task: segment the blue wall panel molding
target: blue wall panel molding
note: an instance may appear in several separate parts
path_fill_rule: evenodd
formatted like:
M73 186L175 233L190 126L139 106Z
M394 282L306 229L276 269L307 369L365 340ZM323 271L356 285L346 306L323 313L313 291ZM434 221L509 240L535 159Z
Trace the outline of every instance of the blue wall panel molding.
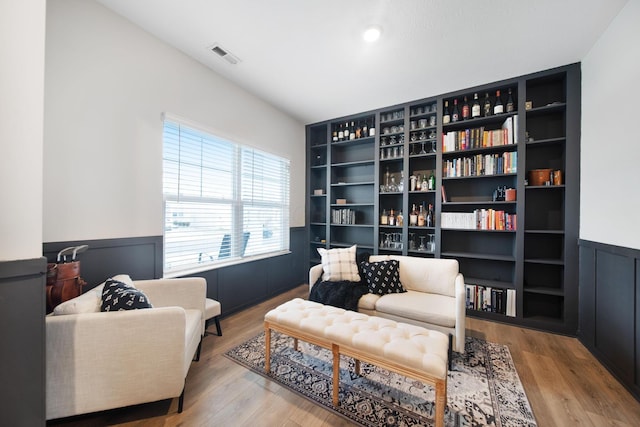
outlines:
M2 411L0 424L10 426L45 426L45 408L45 285L46 261L43 257L35 259L0 262L0 347L0 402L2 402Z
M636 398L640 401L640 250L615 246L586 240L579 240L580 254L580 270L579 339Z
M223 316L241 310L306 282L308 269L304 252L306 235L304 227L290 228L290 249L291 253L197 273L192 276L203 277L207 280L207 296L221 302ZM139 237L97 240L43 243L43 253L49 262L54 262L59 251L67 247L88 244L90 249L78 255L81 265L81 276L87 283L85 291L95 287L111 276L119 274L129 274L134 280L149 279L162 277L162 236Z

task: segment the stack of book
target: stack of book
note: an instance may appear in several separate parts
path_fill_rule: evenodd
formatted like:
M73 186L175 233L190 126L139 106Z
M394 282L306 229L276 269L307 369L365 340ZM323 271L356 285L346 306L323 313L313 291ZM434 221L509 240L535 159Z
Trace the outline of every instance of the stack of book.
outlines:
M355 210L344 208L346 209L332 209L331 213L332 215L332 224L345 225L351 225L356 224L356 214Z
M490 147L514 144L517 144L517 114L511 117L508 117L499 129L488 130L482 127L447 132L442 135L442 142L443 152L447 152Z
M466 288L466 308L471 310L491 312L513 317L516 317L516 298L515 289L507 289L495 288L472 284L465 284Z
M517 215L506 212L502 210L486 209L477 209L472 212L441 212L441 228L456 229L479 230L516 230L517 222Z

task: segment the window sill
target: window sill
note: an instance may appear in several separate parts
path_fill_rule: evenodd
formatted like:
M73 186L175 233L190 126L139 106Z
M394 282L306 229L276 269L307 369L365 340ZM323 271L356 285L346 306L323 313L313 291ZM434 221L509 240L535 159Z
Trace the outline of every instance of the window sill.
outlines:
M286 255L291 253L290 249L282 251L240 258L229 259L229 261L209 263L196 268L188 269L172 272L164 273L163 278L174 278L187 276L206 271L215 270L222 268L246 263L274 257Z

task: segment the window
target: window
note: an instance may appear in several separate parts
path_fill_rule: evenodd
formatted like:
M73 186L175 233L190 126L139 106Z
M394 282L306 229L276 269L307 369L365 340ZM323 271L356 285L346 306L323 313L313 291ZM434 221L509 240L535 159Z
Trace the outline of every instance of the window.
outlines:
M165 117L163 136L163 193L165 217L164 244L164 275L170 275L207 269L225 263L241 262L247 258L279 254L289 249L289 181L290 169L288 160L245 146L240 145L185 125Z

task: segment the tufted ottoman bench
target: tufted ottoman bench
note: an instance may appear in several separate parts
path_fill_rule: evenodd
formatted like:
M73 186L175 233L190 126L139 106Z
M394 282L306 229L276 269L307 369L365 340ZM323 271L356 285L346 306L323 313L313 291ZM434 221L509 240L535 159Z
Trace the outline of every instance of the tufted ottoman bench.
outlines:
M417 379L435 388L436 426L443 426L446 401L447 366L449 339L445 334L420 327L308 301L300 298L296 298L277 307L265 314L265 370L270 373L271 330L277 331L294 338L294 345L297 349L298 339L332 350L333 356L333 403L336 407L339 403L339 358L341 354L356 359L356 374L360 373L360 361L370 363L405 376Z

